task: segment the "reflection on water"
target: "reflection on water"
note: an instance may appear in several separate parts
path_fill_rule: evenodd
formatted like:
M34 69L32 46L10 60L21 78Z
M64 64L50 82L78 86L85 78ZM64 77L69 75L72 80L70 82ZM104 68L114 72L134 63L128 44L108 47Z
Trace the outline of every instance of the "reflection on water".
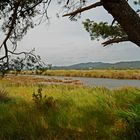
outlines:
M135 87L140 88L140 80L126 80L128 79L124 80L125 79L121 80L123 79L119 80L121 79L115 79L99 78L94 78L78 77L72 77L73 80L80 80L84 85L91 86L101 86L106 87L111 89L112 88L116 88L126 86L131 86ZM62 76L47 76L39 75L35 75L35 77L48 78L64 79L66 78Z

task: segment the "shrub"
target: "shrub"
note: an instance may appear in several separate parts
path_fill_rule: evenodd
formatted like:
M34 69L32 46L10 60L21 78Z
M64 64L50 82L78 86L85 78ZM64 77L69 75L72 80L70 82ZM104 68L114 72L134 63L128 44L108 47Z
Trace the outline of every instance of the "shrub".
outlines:
M32 94L33 100L38 109L42 109L45 110L43 109L47 110L51 108L53 109L56 108L57 104L57 100L53 100L55 99L52 97L48 97L47 99L46 95L43 95L42 92L42 88L39 88L37 93L34 93Z

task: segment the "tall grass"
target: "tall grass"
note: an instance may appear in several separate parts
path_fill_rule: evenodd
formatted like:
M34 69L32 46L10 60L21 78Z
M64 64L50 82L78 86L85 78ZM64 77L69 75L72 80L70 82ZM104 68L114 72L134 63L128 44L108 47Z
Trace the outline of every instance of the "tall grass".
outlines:
M36 73L36 71L22 71L21 74L38 74L52 76L63 76L70 77L68 76L75 77L89 77L102 78L106 78L123 79L140 79L140 70L48 70L42 73Z
M140 140L140 90L135 88L130 87L112 90L102 87L98 87L90 88L81 86L67 85L39 85L35 84L27 85L28 84L23 85L11 84L5 81L0 81L1 89L5 88L7 92L6 97L11 98L6 102L0 102L0 140L28 140L26 139L35 140L134 140Z

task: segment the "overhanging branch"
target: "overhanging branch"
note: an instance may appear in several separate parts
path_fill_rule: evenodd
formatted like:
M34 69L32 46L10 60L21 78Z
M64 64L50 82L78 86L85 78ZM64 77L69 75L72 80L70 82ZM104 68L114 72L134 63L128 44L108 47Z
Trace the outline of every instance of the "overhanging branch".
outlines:
M79 13L81 13L87 10L91 10L90 9L98 7L103 5L103 2L99 1L101 2L97 2L88 6L81 8L78 9L74 11L63 15L63 17L68 16L74 16L78 14Z
M128 37L123 37L121 38L114 38L106 41L102 43L104 47L111 44L115 43L126 42L126 41L130 41Z

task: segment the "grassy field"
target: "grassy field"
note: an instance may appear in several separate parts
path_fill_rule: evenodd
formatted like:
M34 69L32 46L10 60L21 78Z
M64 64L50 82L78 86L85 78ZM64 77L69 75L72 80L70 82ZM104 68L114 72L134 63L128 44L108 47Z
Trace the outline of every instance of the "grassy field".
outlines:
M45 79L27 77L22 77L10 76L0 80L0 140L140 140L140 90L132 87L110 90L103 87L90 88L79 85L42 85L38 83L41 82Z
M48 70L46 71L22 71L21 74L39 74L53 76L59 76L76 77L89 77L102 78L106 78L123 79L140 79L140 70Z

